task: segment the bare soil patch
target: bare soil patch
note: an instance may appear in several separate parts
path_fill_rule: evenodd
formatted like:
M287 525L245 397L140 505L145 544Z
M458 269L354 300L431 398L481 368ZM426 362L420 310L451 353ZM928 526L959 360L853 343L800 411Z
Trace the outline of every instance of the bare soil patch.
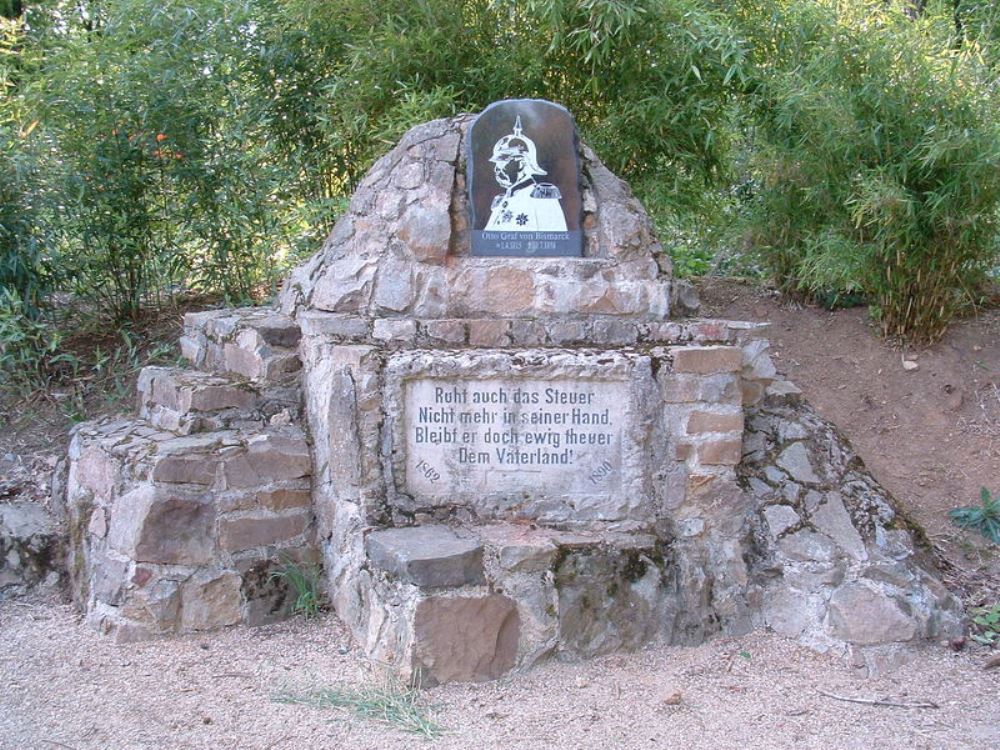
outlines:
M188 749L295 750L315 748L564 748L743 747L790 748L979 748L1000 746L1000 668L983 669L990 652L972 643L960 652L936 643L909 652L909 660L891 673L865 679L841 659L811 652L773 634L761 632L738 639L720 638L696 648L657 647L580 663L552 662L491 684L442 686L423 693L433 718L447 730L439 739L426 740L334 710L277 702L278 693L366 684L371 669L334 616L141 644L117 645L86 628L64 600L42 596L0 602L0 750ZM869 326L862 308L832 312L781 301L760 287L725 279L701 283L704 316L770 321L775 363L800 387L820 412L843 430L875 475L928 532L952 567L948 577L971 605L995 602L1000 595L998 550L973 532L955 529L945 515L952 507L975 504L981 485L1000 491L1000 309L957 323L940 344L913 353L885 346ZM29 403L3 402L5 427L0 437L0 502L28 499L48 503L48 471L65 449L69 416L58 400L46 396ZM935 704L938 708L913 708L845 702L822 693L885 703ZM903 368L908 355L918 368Z
M1000 712L994 699L1000 686L1000 670L982 670L980 654L924 646L890 676L863 680L837 658L816 654L772 634L758 632L741 639L720 639L696 648L656 647L581 663L551 661L523 674L484 684L453 684L424 691L431 717L446 730L439 738L428 740L352 716L345 711L276 702L278 693L360 684L368 679L364 660L335 616L311 623L300 619L256 629L240 628L198 637L119 646L80 625L68 604L36 599L1 606L0 628L5 646L0 662L0 748L7 750L129 750L133 749L292 750L347 748L675 748L714 750L718 748L835 748L839 750L973 748L996 747L1000 740ZM939 708L908 708L854 704L822 694L906 704L934 703Z

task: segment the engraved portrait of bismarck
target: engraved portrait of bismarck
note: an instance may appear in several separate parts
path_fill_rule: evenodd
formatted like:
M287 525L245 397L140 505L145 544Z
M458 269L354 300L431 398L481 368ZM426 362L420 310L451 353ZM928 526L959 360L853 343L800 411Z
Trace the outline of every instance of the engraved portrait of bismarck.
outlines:
M486 230L527 231L566 231L567 226L560 200L562 196L558 187L548 182L539 182L535 179L548 173L539 165L537 149L533 140L523 133L520 115L515 120L512 132L499 139L494 146L490 161L494 166L495 179L505 191L494 198Z

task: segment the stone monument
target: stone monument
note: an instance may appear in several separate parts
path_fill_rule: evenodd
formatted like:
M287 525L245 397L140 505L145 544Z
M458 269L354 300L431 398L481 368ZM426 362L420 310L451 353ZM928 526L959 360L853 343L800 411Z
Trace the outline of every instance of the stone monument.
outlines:
M776 375L758 324L713 320L669 320L671 273L648 217L630 192L576 136L569 113L549 103L520 100L495 104L479 116L460 116L415 127L369 171L322 249L290 275L278 308L213 311L186 315L182 350L196 369L147 368L140 380L139 418L81 425L71 440L66 496L71 529L70 571L76 600L92 624L122 640L267 621L286 612L283 583L269 574L284 560L321 561L332 606L368 654L416 683L492 679L552 654L575 659L653 643L696 644L714 635L768 627L815 648L848 655L871 668L905 642L953 634L961 623L959 602L935 578L933 560L843 438Z

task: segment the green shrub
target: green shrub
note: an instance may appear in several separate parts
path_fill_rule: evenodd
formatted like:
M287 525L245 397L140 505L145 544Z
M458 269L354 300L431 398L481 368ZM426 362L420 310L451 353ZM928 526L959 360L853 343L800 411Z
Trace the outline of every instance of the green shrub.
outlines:
M74 356L63 351L64 338L59 330L48 321L27 314L24 303L13 289L0 287L0 389L22 394L46 387L51 381L75 372L78 362Z
M1000 601L989 607L981 607L971 610L973 630L977 631L970 636L977 642L986 646L995 646L1000 645Z
M971 506L952 509L948 514L954 524L962 528L970 528L978 530L983 536L997 544L1000 544L1000 493L991 498L990 492L986 487L982 487L980 495L981 502L979 506Z
M842 4L832 0L783 2L742 2L742 18L754 41L758 73L748 90L756 123L754 164L762 183L748 227L754 248L784 288L815 294L860 293L868 299L886 334L925 343L937 339L997 261L996 224L1000 193L1000 131L996 117L998 101L989 72L973 49L955 49L953 19L945 13L928 13L916 21L885 3Z
M294 134L301 143L323 144L334 183L348 187L409 127L423 120L480 109L496 99L541 96L564 104L575 114L583 135L611 168L630 178L654 175L669 188L673 210L700 204L705 185L720 180L725 172L732 88L728 83L741 78L746 50L721 16L698 0L616 0L528 0L520 2L426 0L418 3L358 0L329 4L290 0L269 30L268 68L275 81L275 101L288 118L274 123L288 139Z

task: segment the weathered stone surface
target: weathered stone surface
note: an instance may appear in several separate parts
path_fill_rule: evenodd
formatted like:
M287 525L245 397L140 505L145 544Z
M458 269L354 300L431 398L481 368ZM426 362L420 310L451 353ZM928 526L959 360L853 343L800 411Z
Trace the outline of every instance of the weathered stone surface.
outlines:
M478 540L460 537L447 527L433 525L380 530L370 533L366 540L366 551L372 563L386 572L404 581L423 587L452 587L485 583L482 558L484 549Z
M815 472L809 458L808 452L804 444L796 441L783 450L777 460L777 465L786 471L796 481L807 483L817 483L821 481Z
M835 494L829 494L826 502L818 506L811 514L811 521L819 531L827 535L845 551L857 560L865 560L868 556L863 540L855 527L840 497Z
M423 685L455 681L484 681L498 678L514 667L517 660L520 629L520 620L515 602L505 596L493 594L479 597L456 597L434 596L420 602L417 606L414 619L414 674Z
M254 437L249 441L245 450L223 458L222 472L226 488L233 489L261 486L275 481L302 478L312 473L312 463L308 446L301 432L293 428L287 428L280 432L265 432Z
M155 463L152 473L153 480L158 482L207 485L214 484L220 460L213 454L196 454L194 455L166 455Z
M742 456L742 441L735 439L726 440L712 440L697 445L697 454L699 463L707 465L729 465L734 466L739 463Z
M24 593L29 587L41 584L53 585L59 581L61 562L60 558L64 540L55 523L42 506L29 502L17 502L8 504L0 504L0 596L11 593Z
M219 537L222 548L230 552L236 552L271 545L279 545L296 539L306 532L311 520L311 514L307 512L296 512L283 514L259 513L243 516L222 518L219 522Z
M783 588L779 588L770 593L764 607L764 621L766 625L776 632L790 638L798 638L814 621L814 617L807 607L805 599L802 592Z
M368 305L377 268L376 263L367 258L348 254L330 262L326 267L325 272L317 284L312 300L313 306L318 309L333 312L344 312L355 313L360 311Z
M800 518L793 508L786 505L772 505L766 507L763 511L766 520L772 537L776 538L790 528L801 522Z
M674 359L673 370L677 373L713 374L739 371L742 366L743 355L740 348L725 346L693 346L689 347L671 347L670 351Z
M834 591L830 599L829 613L832 635L849 642L860 644L876 644L912 640L917 634L917 627L912 618L903 612L896 600L877 588L861 583L847 583Z
M186 631L210 630L238 624L242 616L241 578L235 571L207 571L198 574L183 584L180 595L180 628Z
M464 322L459 320L433 320L426 323L424 327L424 331L426 335L432 342L444 344L460 344L465 343L466 335L466 326Z
M791 522L793 512L803 527L789 526L769 551L768 564L782 570L782 575L765 590L765 617L776 629L814 647L844 649L846 644L869 646L959 632L957 600L927 571L932 564L920 560L908 533L892 527L897 523L892 499L873 480L838 431L792 394L770 395L749 411L747 444L755 445L738 469L758 497L783 496L790 505L763 507L761 513L766 524Z
M415 339L417 332L417 326L416 321L409 319L391 319L381 318L375 320L371 337L376 340L394 342L411 342Z
M669 622L664 613L664 572L655 561L655 549L635 548L628 544L620 547L616 545L561 548L562 557L554 572L557 593L560 649L570 654L589 657L621 649L637 648L664 632Z
M476 346L504 346L510 343L510 332L511 324L505 320L471 320L469 324L469 344Z
M782 538L779 542L779 550L790 560L804 562L828 562L834 559L836 555L836 549L832 541L827 537L808 530L801 530Z
M428 263L442 263L448 252L452 226L447 210L442 210L433 206L414 205L407 210L398 224L397 237L404 242L417 261Z
M694 316L698 314L701 304L697 290L691 282L685 279L675 279L672 284L672 296L674 304L674 310L676 314L682 317Z
M112 510L107 540L112 548L136 561L166 564L193 565L209 563L214 559L214 532L215 510L209 497L198 493L150 485L143 485L118 499Z
M722 413L699 411L694 411L687 420L687 433L692 435L700 433L713 432L743 432L743 413Z

